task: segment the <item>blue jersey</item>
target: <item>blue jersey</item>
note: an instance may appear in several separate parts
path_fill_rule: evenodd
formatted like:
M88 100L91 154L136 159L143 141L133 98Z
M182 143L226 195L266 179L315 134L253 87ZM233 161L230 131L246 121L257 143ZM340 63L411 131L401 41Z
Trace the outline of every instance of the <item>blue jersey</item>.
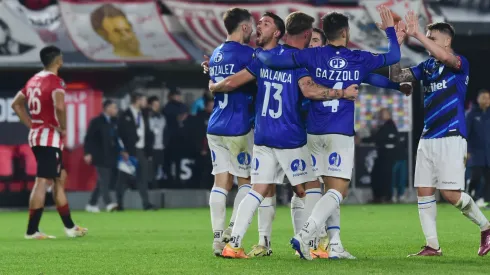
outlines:
M330 88L342 89L354 84L360 85L369 73L381 67L385 66L385 56L382 54L374 54L369 52L356 50L351 50L345 47L339 47L328 45L324 47L320 47L304 49L293 54L294 61L297 65L308 69L313 80L317 83ZM321 135L324 134L339 134L349 136L354 136L354 119L355 105L354 101L343 99L320 101L311 100L307 120L307 130L309 134Z
M452 136L458 136L467 137L467 132L465 120L465 110L464 105L466 92L469 79L469 64L466 58L460 55L457 55L461 62L460 68L456 69L450 68L439 62L433 57L425 61L414 67L410 68L414 77L423 83L424 95L424 129L422 135L422 139L428 139Z
M302 77L309 76L307 70L303 68L299 69L275 71L267 67L259 59L255 58L249 66L247 66L247 70L256 77L258 86L256 98L255 111L256 109L255 118L254 143L257 145L261 145L274 148L287 149L292 149L304 146L307 142L305 125L302 118L301 109L303 97L299 87L298 82ZM298 49L285 45L280 45L270 50L275 54L281 54L288 51L298 51Z
M252 98L257 86L252 83L241 87L236 90L229 93L214 93L214 107L208 123L207 133L220 136L239 136L248 133L251 129L251 117L253 117ZM229 76L234 74L245 68L252 60L254 51L251 47L232 41L227 41L215 49L210 59L209 66L209 73L211 78L214 82L218 82Z

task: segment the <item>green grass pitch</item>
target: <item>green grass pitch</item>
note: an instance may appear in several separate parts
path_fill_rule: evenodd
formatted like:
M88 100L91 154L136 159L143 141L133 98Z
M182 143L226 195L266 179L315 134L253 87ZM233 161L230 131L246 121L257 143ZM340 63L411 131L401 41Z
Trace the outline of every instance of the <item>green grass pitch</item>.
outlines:
M101 213L97 214L74 212L72 216L76 222L89 228L89 235L83 238L71 239L64 237L60 219L53 210L44 214L41 227L46 233L56 235L58 239L41 241L23 239L27 218L27 212L0 212L0 275L27 274L118 274L306 274L490 274L490 255L483 257L476 256L480 239L479 229L450 205L438 205L438 232L444 256L436 258L406 258L407 254L417 252L425 241L419 224L417 205L388 205L368 206L343 206L341 222L343 244L359 260L315 260L310 262L298 259L289 245L292 229L289 209L285 207L278 208L273 227L272 245L274 254L270 257L241 260L233 260L213 257L211 248L212 236L208 209L164 209L154 212L129 211L118 213ZM256 216L245 238L244 245L247 252L258 240ZM486 211L487 218L490 212Z

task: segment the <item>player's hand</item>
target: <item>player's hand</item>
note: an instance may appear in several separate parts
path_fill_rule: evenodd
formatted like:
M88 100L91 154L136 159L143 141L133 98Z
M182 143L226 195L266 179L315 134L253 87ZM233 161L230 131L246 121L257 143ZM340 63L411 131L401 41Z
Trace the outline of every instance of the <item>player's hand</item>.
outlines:
M124 159L122 160L128 161L129 159L129 154L127 152L123 151L122 153L121 151L121 157Z
M84 160L86 164L90 165L92 162L92 156L89 154L88 154L84 156Z
M407 96L410 96L412 94L413 90L412 84L409 82L405 83L400 83L400 91Z
M407 26L405 22L403 21L399 21L399 22L396 26L395 24L395 29L397 37L397 38L399 45L402 45L407 35L406 35L405 31Z
M406 20L407 26L405 32L406 34L410 36L414 36L420 31L419 27L418 16L412 9L411 11L409 11L405 17L405 22Z
M201 67L203 67L203 73L206 74L208 73L209 69L209 60L210 60L208 56L206 55L204 55L204 60L201 64Z
M355 101L357 98L359 93L358 88L359 86L356 84L352 84L346 89L344 89L344 98L346 99Z
M381 23L376 23L377 26L382 30L386 30L386 28L395 26L394 21L394 19L391 10L390 10L385 6L383 5L378 8L378 11L381 17Z
M209 80L209 82L208 87L210 92L213 93L214 93L216 85L216 83L215 83L211 80Z

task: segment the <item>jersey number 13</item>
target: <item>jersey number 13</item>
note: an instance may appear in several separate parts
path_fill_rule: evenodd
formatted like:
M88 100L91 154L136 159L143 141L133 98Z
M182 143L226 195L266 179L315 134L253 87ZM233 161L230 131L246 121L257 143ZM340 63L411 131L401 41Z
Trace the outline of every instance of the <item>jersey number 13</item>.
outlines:
M264 84L266 89L261 114L262 116L266 116L268 112L271 117L275 119L279 118L282 114L282 99L281 94L283 90L283 85L279 83L273 83L265 81ZM273 99L277 101L278 101L278 107L277 111L268 108L270 97L271 89L274 89Z

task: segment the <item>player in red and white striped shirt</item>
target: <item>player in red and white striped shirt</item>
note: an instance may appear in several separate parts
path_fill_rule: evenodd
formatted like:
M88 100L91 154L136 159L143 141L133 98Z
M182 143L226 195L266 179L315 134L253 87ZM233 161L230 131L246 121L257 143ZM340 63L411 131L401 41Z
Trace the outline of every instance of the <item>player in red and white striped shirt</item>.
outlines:
M40 57L45 69L33 76L13 100L12 107L21 120L30 129L28 140L37 161L37 172L36 181L30 197L29 208L29 221L26 235L26 239L42 239L55 238L39 232L39 225L44 207L45 197L47 187L54 184L53 189L54 200L65 227L67 237L75 237L84 236L88 229L76 226L72 220L64 188L64 184L66 177L66 172L62 167L63 136L66 128L66 117L64 97L64 81L58 77L58 71L63 63L61 51L57 47L49 46L40 50ZM27 101L29 114L25 106Z

